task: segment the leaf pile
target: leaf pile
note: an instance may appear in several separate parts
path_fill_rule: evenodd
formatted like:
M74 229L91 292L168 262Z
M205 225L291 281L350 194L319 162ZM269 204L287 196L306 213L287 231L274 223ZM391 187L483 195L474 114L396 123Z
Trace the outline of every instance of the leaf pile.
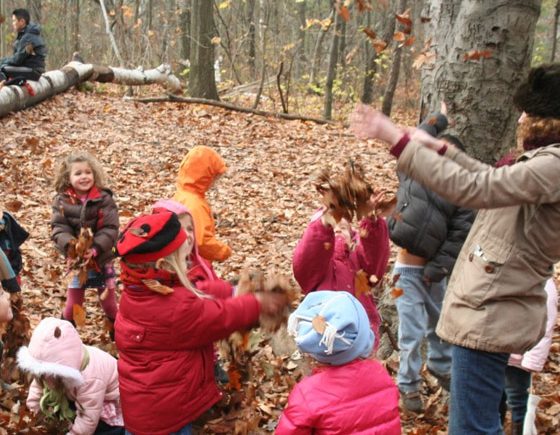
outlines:
M108 86L109 93L84 94L74 90L57 96L37 106L0 120L2 135L0 142L0 179L3 187L2 206L10 210L31 235L22 248L24 260L21 311L33 327L45 316L60 316L64 302L66 284L64 260L50 241L51 202L55 194L52 184L58 160L73 150L84 149L95 153L107 172L119 209L121 227L137 214L148 211L157 199L172 197L179 163L187 151L196 145L207 145L216 149L228 164L228 171L208 194L208 200L217 216L217 234L233 247L233 256L224 263L215 265L218 275L231 280L243 269L276 270L290 275L292 253L311 216L322 204L314 187L315 175L328 162L334 173L342 172L347 158L359 159L372 185L396 192L395 163L385 149L355 139L344 129L337 126L281 120L231 112L219 108L169 103L147 105L123 102L117 94L121 88ZM235 376L235 367L223 366L231 374L223 403L199 423L200 432L222 434L272 433L293 385L309 371L309 364L295 350L293 340L281 329L271 335L259 330L247 335L245 347L249 362L245 372ZM58 433L29 414L25 408L26 385L5 353L2 376L9 387L0 396L0 433ZM401 413L404 433L421 434L445 433L447 422L446 396L426 372L423 392L428 408L420 417ZM535 377L535 391L546 399L539 408L540 433L554 433L560 414L557 387L560 383L559 336L557 331L554 350L544 372ZM88 290L84 307L84 324L78 329L83 341L116 354L103 319L96 292ZM17 330L17 342L6 346L17 347L28 339L29 326L23 321L9 325ZM394 325L394 301L386 294L388 302L380 302L388 328ZM393 376L398 366L397 354L389 346L382 358ZM400 123L411 125L415 114L398 112L394 115ZM335 107L342 119L349 108ZM367 285L362 276L361 286Z

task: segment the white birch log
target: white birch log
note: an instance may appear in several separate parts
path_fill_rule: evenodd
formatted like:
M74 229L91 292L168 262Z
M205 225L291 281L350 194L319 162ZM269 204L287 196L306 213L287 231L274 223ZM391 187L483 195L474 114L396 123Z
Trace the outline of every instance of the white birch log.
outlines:
M176 93L181 90L181 84L178 78L173 74L169 65L164 64L156 68L145 71L141 68L134 70L101 66L72 61L61 69L45 72L38 81L27 81L33 92L33 97L25 87L15 86L5 86L0 89L0 117L35 105L82 82L89 81L108 82L131 86L151 84L159 84L165 87L170 93Z

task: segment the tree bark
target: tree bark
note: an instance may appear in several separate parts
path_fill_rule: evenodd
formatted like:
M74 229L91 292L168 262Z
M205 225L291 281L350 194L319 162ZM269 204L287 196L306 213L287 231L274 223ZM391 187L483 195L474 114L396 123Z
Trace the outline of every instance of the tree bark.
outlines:
M332 40L329 57L329 63L325 88L324 113L324 118L329 120L332 118L333 90L334 78L335 80L338 58L338 53L340 34L342 28L341 24L342 20L339 14L335 12L333 37Z
M190 5L188 4L188 0L183 0L179 20L179 25L181 33L180 43L181 41L180 50L181 59L186 61L190 59L190 22L191 18Z
M213 2L205 0L192 0L191 23L191 69L189 75L189 91L192 97L196 97L219 100L215 79L214 64L214 46L211 40L215 34L215 28L213 14Z
M298 25L297 36L298 34L296 70L295 73L297 80L302 76L305 69L305 65L307 64L306 49L306 0L302 0L296 4L297 8L297 14L298 20L296 21Z
M255 0L247 0L246 6L247 10L248 32L248 63L250 71L251 78L255 79L256 75L256 37L255 12Z
M393 60L390 71L388 83L385 90L384 97L383 95L382 112L389 117L392 109L394 95L398 82L400 71L403 46L401 42L400 44L396 41L394 41ZM399 0L397 11L398 14L402 14L407 9L407 0ZM404 26L400 23L399 29Z
M560 0L557 0L555 7L555 13L552 28L552 38L550 62L554 63L556 57L557 45L558 31L558 27L560 12Z
M423 66L422 77L422 115L438 109L442 101L447 102L449 117L456 122L450 132L457 135L463 142L471 155L485 162L492 163L514 144L514 137L518 114L512 104L512 96L520 82L526 77L531 57L536 23L540 13L541 0L499 0L488 2L477 0L431 0L429 15L432 32L431 38L436 61ZM476 61L476 55L483 56Z

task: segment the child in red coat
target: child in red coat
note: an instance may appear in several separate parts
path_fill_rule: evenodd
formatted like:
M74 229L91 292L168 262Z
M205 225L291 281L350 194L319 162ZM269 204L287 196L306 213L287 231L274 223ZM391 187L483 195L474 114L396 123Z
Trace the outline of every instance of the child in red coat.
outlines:
M289 317L288 332L294 336L298 349L319 362L312 374L296 385L290 394L287 405L281 417L275 435L338 434L397 435L401 433L398 405L399 395L395 384L383 366L370 357L373 348L374 338L364 307L350 293L342 291L317 291L307 295L295 312Z
M131 221L121 234L117 244L117 251L121 258L121 276L123 291L116 323L116 342L119 353L118 367L122 408L126 430L135 435L166 435L173 432L190 435L191 423L221 398L214 379L213 342L225 338L238 329L246 329L256 325L261 313L274 314L284 309L287 303L286 297L276 294L250 294L231 298L231 287L203 286L204 280L192 282L187 275L187 261L195 244L193 232L183 229L176 214L165 210L159 210L155 214L141 216Z

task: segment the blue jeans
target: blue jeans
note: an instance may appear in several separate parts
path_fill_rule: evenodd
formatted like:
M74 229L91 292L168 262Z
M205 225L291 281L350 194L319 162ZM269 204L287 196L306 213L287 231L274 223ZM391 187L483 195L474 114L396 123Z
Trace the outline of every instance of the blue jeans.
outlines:
M509 366L506 368L505 389L507 399L507 403L512 413L512 422L523 422L526 414L529 394L529 389L531 385L531 373L517 367Z
M452 352L451 391L450 398L449 435L499 435L503 433L500 420L499 408L505 385L505 375L509 354L484 352L453 345Z
M178 431L170 433L169 435L192 435L192 424L188 424L182 428ZM124 433L127 435L133 435L131 432L127 431Z
M423 268L396 266L393 271L394 275L400 274L395 286L403 289L403 294L395 300L399 318L398 341L400 352L400 363L397 378L399 390L403 392L411 392L420 390L421 377L420 373L422 365L421 347L422 341L426 337L428 343L427 364L430 370L442 375L449 375L451 367L451 346L436 335L435 330L440 315L442 303L446 288L446 279L439 283L426 284L423 280Z

